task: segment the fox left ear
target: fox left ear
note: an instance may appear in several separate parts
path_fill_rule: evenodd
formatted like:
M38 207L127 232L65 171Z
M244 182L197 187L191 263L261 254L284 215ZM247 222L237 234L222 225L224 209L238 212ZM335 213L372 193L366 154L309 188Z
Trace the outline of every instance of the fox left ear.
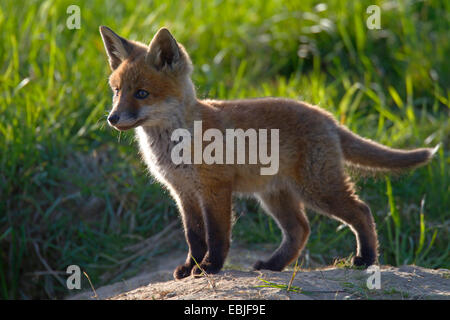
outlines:
M170 66L177 62L180 58L180 49L176 41L169 31L169 30L165 28L161 28L156 34L152 40L148 48L147 54L145 58L146 62L158 70L162 69L165 65Z
M99 30L102 37L106 52L109 58L109 62L112 70L115 70L121 63L124 60L129 56L133 48L131 43L127 40L121 37L114 32L109 28L105 26L100 26Z

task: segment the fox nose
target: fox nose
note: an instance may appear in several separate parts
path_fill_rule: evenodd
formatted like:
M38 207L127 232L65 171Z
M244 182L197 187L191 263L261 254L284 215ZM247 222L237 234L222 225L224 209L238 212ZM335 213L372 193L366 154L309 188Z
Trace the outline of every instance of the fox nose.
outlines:
M113 114L108 117L108 122L113 125L117 123L119 121L120 117L118 114Z

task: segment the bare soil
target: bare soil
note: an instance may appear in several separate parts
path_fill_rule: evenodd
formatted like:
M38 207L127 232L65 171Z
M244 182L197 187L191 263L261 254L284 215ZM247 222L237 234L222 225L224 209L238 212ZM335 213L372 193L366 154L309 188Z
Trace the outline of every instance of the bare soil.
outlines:
M251 266L254 261L262 256L267 256L271 251L257 252L239 248L232 248L223 271L218 274L195 278L190 277L176 282L172 276L173 269L185 259L185 253L177 252L162 256L154 263L151 269L143 272L137 276L121 282L96 289L97 297L92 290L69 297L67 299L110 299L114 300L167 299L194 300L217 299L299 300L334 299L338 300L349 299L450 299L450 271L446 269L428 269L416 266L404 266L398 267L380 266L380 289L369 289L367 285L368 278L374 274L363 270L341 267L331 267L312 269L299 269L293 279L294 272L291 267L282 272L258 271L252 271Z

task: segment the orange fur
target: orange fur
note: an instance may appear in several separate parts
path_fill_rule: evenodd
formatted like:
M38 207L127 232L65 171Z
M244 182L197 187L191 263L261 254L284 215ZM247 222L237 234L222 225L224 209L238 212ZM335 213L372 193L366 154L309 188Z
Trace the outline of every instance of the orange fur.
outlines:
M110 78L111 88L118 89L110 115L116 115L113 126L120 130L135 128L142 155L151 172L170 192L176 201L182 216L189 252L185 263L174 270L174 277L178 279L191 275L198 275L201 271L192 258L199 262L202 269L209 273L218 272L222 267L228 251L231 233L231 199L233 194L251 194L258 198L267 212L272 215L283 232L283 240L280 246L267 261L257 261L255 269L281 270L298 257L309 236L309 224L304 210L306 206L348 224L356 236L357 248L354 263L358 265L370 265L376 261L378 244L374 221L368 206L357 197L352 183L344 170L346 162L379 170L395 170L420 166L429 161L433 153L430 149L406 151L392 149L360 137L338 124L329 112L309 104L288 99L268 98L222 101L212 100L197 100L191 78L192 64L184 48L176 42L167 29L161 29L155 36L149 46L121 38L105 26L100 28L113 73ZM187 164L175 165L171 159L171 151L175 144L171 139L171 133L178 128L185 128L192 133L194 120L203 122L203 130L215 128L224 133L227 128L254 129L279 129L279 169L276 175L260 175L261 164ZM142 99L135 98L136 90L144 90L150 94Z

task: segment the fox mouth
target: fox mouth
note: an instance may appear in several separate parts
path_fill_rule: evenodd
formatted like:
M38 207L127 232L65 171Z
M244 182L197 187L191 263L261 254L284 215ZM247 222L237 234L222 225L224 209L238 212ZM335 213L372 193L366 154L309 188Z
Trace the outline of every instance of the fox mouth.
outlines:
M122 125L113 125L114 128L120 131L126 131L137 127L143 124L147 119L142 119L137 121L133 124L129 125L125 125L121 126Z

